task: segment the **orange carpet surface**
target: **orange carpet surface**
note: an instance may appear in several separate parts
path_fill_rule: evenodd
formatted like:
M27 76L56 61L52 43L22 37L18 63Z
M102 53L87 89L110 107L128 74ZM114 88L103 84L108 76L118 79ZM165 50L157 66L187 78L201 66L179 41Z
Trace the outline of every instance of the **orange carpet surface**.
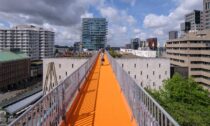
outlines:
M107 55L105 55L105 61L103 65L101 65L100 58L100 56L97 60L97 62L90 74L87 81L77 97L69 111L66 114L66 123L62 122L61 126L136 126L136 121L132 118L132 114L127 103L123 94L120 89L119 85L116 79L108 60Z

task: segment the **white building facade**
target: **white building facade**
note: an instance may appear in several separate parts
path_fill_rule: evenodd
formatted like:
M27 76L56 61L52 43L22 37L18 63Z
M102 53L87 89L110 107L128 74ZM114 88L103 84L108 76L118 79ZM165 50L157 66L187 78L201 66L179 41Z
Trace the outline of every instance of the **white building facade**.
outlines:
M52 31L30 25L21 25L8 29L0 29L0 50L15 49L20 49L20 51L25 53L33 60L38 60L44 58L49 58L53 57L54 53L53 54L54 40L54 32Z
M162 86L163 85L163 81L170 78L170 60L165 58L141 58L125 59L121 58L123 59L117 59L117 61L122 67L136 82L139 86L145 87L153 89L160 89Z
M128 53L141 57L153 57L153 58L157 56L157 52L156 51L146 50L140 50L126 49L121 49L119 50L123 53Z
M48 58L43 60L43 88L45 83L48 68L48 64L52 62L54 63L56 75L57 76L57 80L58 84L65 80L65 79L75 71L83 64L89 59L84 58L80 59L82 58Z

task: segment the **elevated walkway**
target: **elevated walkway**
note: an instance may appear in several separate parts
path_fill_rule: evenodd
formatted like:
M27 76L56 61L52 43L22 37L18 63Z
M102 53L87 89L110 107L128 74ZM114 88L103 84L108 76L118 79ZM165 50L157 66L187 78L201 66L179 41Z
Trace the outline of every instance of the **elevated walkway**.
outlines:
M107 55L105 55L105 61L104 65L101 66L100 60L100 56L97 60L97 62L90 74L87 81L74 102L70 109L66 114L66 121L61 124L63 126L92 126L90 125L99 126L135 126L136 124L135 120L131 116L132 114L129 108L124 96L120 89L119 85L116 79L108 60Z

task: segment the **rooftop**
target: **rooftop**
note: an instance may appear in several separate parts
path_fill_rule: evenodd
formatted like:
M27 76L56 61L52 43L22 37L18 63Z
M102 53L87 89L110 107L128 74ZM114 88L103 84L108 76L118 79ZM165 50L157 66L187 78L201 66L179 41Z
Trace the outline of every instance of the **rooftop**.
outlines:
M0 62L5 62L17 60L25 59L29 58L25 53L17 52L4 51L0 51Z

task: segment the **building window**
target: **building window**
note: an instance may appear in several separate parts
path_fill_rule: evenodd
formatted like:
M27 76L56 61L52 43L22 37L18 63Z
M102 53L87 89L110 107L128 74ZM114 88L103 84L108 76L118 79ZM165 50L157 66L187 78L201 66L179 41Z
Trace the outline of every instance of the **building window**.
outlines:
M130 71L128 71L128 74L130 74Z
M155 75L155 71L153 71L153 75Z
M74 68L74 64L72 64L72 68Z
M159 75L159 79L161 79L161 75Z
M148 74L147 76L147 80L149 78Z
M143 82L141 82L141 86L143 86Z
M165 75L167 75L167 71L165 71Z
M149 65L147 63L147 69Z
M66 73L66 77L68 75L67 71Z
M61 68L61 64L59 64L59 68Z
M142 71L140 73L142 76Z
M161 66L161 64L159 64L159 69Z
M136 64L134 64L134 68L136 68Z
M124 66L124 64L122 64L122 69Z
M135 80L136 79L136 75L134 75Z
M155 82L153 82L153 87L155 87Z
M59 75L59 79L61 79L61 75Z

